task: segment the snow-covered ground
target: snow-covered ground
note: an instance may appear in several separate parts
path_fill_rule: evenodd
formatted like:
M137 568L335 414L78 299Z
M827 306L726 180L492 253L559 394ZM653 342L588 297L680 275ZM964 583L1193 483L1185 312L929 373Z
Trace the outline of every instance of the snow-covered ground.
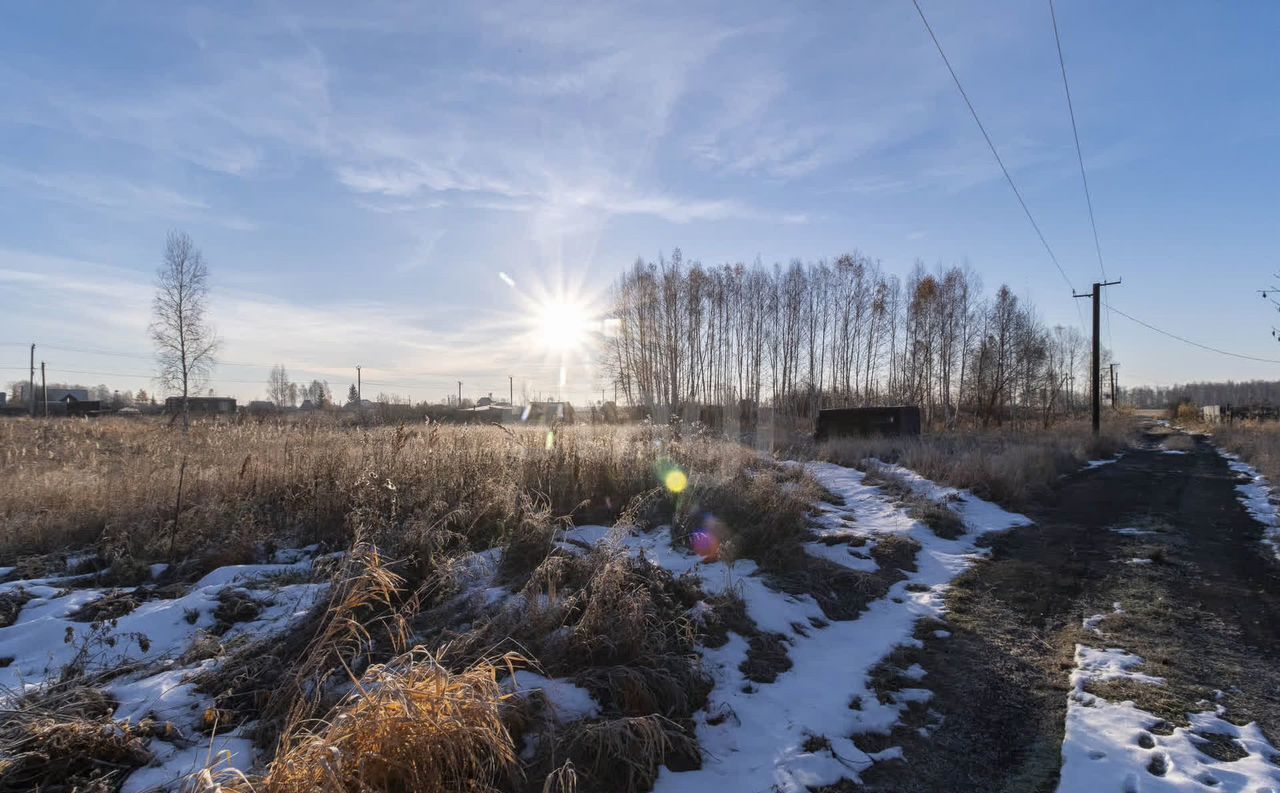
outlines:
M1238 456L1218 447L1219 453L1226 459L1231 470L1246 477L1249 480L1237 485L1238 498L1252 516L1264 526L1264 540L1280 559L1280 515L1275 502L1272 497L1272 486L1268 479Z
M197 673L215 670L219 661L210 658L181 666L179 658L218 623L214 613L228 589L259 604L254 618L233 624L217 639L221 642L260 640L287 630L309 612L328 585L321 583L283 583L311 577L313 549L278 551L270 564L232 566L215 569L176 597L150 597L137 587L107 589L91 586L92 576L65 576L0 583L0 593L29 596L11 626L0 628L0 658L8 662L0 670L0 700L7 702L57 679L70 664L82 668L87 680L110 677L101 688L116 704L114 720L136 725L145 719L174 725L168 739L153 738L147 743L155 762L130 774L123 787L124 793L177 789L183 779L221 756L223 767L249 768L255 757L244 726L210 738L200 731L206 710L215 705L210 697L197 691L190 679ZM111 620L88 621L76 612L105 598L136 594L141 603ZM151 572L162 575L163 565ZM118 677L109 674L129 669Z
M868 673L898 646L918 643L912 636L918 618L941 615L946 586L982 552L974 542L983 534L1029 523L1025 517L1006 512L963 491L943 488L904 469L886 466L891 473L924 497L947 503L964 520L968 532L955 540L943 539L909 516L878 488L865 483L862 472L827 463L807 464L808 473L845 502L843 506L822 503L813 531L818 536L854 537L867 540L864 546L808 544L808 552L855 570L877 570L868 550L879 536L900 535L920 543L916 568L853 621L828 621L814 598L783 593L767 587L754 562L743 561L730 565L673 549L667 530L639 536L614 534L616 541L677 574L698 574L708 595L735 588L759 629L784 634L792 667L767 685L749 682L738 668L746 658L748 641L734 633L723 647L703 649L703 661L715 684L708 706L695 716L698 739L705 755L702 769L675 773L663 767L654 789L656 793L723 791L804 793L809 787L854 779L877 761L901 757L901 750L895 747L871 755L857 748L850 736L868 733L889 734L910 702L927 701L932 695L923 685L894 692L891 702L882 705L868 682ZM569 538L598 540L607 529L585 527L569 531ZM925 669L904 669L906 677L927 683Z
M1058 793L1098 793L1106 790L1121 793L1184 793L1213 790L1228 793L1277 793L1280 789L1280 768L1271 761L1278 751L1269 744L1256 724L1237 726L1222 718L1222 708L1206 702L1202 712L1188 714L1189 727L1173 727L1129 701L1111 702L1086 691L1089 684L1119 681L1158 686L1165 680L1139 671L1145 659L1119 648L1096 648L1078 644L1075 653L1076 666L1072 673L1062 757L1063 761ZM1234 761L1219 761L1200 750L1207 739L1201 735L1221 736L1217 740L1232 740L1246 755ZM1115 603L1112 612L1085 617L1083 627L1102 637L1107 617L1124 612L1121 603Z

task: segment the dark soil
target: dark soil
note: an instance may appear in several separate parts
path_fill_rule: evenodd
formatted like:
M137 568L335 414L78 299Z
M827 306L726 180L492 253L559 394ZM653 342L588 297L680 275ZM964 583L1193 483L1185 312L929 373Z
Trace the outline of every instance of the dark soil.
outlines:
M1072 475L1028 513L1036 523L994 538L991 556L960 577L948 597L947 638L935 638L938 623L922 623L917 634L925 646L911 657L929 672L924 685L936 693L929 707L940 717L921 737L916 719L893 735L891 744L903 746L907 762L875 766L864 775L864 791L916 791L1053 791L1057 785L1068 682L1076 642L1122 647L1147 659L1142 672L1167 678L1167 686L1098 687L1099 696L1130 698L1173 724L1186 725L1186 713L1224 704L1228 721L1256 721L1274 744L1280 731L1280 565L1262 540L1262 528L1237 501L1236 477L1213 448L1200 439L1188 455L1165 455L1154 449L1132 451L1116 463ZM1126 613L1103 620L1104 638L1081 629L1082 617L1111 611L1117 601ZM1236 757L1239 745L1206 735L1201 750L1211 757ZM1121 535L1111 529L1128 526L1153 527L1153 534ZM1149 564L1126 564L1135 557L1154 560ZM885 674L886 689L893 688L892 674Z

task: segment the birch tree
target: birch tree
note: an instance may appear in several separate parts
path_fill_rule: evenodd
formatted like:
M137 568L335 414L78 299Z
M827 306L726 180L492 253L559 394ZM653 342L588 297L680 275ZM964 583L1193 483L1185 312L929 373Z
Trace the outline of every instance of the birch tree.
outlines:
M189 425L189 396L206 383L215 363L218 340L206 316L208 291L208 271L201 253L186 232L172 231L167 236L162 266L158 270L150 334L154 344L158 370L157 379L163 389L180 395L184 432Z

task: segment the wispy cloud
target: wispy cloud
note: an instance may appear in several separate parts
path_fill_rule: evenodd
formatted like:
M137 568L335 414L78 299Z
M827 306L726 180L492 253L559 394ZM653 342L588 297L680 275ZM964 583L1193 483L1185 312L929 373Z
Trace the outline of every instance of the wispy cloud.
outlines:
M257 226L246 217L217 211L202 199L156 184L139 183L129 179L100 174L47 172L18 168L0 164L0 184L57 202L108 211L117 216L140 217L155 217L168 220L200 220L238 231L252 231Z

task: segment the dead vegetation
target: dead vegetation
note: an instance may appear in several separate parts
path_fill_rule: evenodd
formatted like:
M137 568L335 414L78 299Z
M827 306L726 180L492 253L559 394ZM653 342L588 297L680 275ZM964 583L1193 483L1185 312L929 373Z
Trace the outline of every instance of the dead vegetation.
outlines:
M298 736L275 757L262 780L226 784L223 790L259 793L301 793L305 791L421 791L429 793L498 791L501 782L519 774L513 741L501 717L504 698L497 677L500 668L520 661L512 657L498 659L499 666L481 661L455 674L421 647L383 664L372 666L356 683L355 690L327 718Z
M118 724L109 718L114 705L94 687L72 684L54 686L33 692L10 704L0 725L0 791L62 790L101 793L115 790L130 772L152 760L144 740L145 727Z
M899 464L935 482L970 490L977 496L1013 508L1025 507L1036 497L1045 493L1062 476L1078 469L1085 461L1110 457L1127 445L1134 431L1129 418L1120 415L1105 422L1100 437L1093 437L1086 423L1064 423L1045 430L977 430L928 435L918 438L900 438L888 437L834 440L818 446L813 452L818 458L850 466L865 467L864 460L875 459Z
M158 423L105 419L94 421L0 421L0 475L7 483L0 493L0 563L20 563L24 557L88 547L120 569L139 562L200 559L203 567L251 561L263 547L323 543L338 549L351 544L357 525L367 529L366 538L387 550L440 551L442 539L476 550L501 544L525 532L530 516L567 516L576 522L613 520L637 496L656 487L655 470L664 465L695 471L703 481L726 481L759 459L754 451L722 440L650 426L623 428L517 428L440 426L352 428L317 423L296 425L196 423L185 437ZM180 510L177 506L180 463L185 457ZM657 508L670 514L676 504L658 499ZM187 575L201 572L188 563Z
M1220 424L1203 428L1211 433L1210 440L1227 451L1237 454L1243 460L1251 465L1273 482L1280 481L1280 423L1272 422L1237 422L1229 424Z
M867 549L880 571L858 572L804 554L809 509L826 495L795 467L783 467L738 444L657 427L534 429L455 427L381 428L196 424L180 449L176 434L146 422L100 421L0 423L0 473L19 485L0 493L0 559L33 570L64 570L67 547L92 549L96 582L123 587L147 581L152 560L172 563L163 580L89 604L83 618L104 621L126 614L158 586L181 586L216 566L262 560L277 548L312 544L345 553L317 574L330 576L329 596L287 636L250 644L223 636L232 625L257 618L262 605L246 590L224 589L214 610L215 628L189 649L182 662L217 657L220 663L191 681L212 698L219 730L254 722L256 742L271 762L250 778L210 768L202 780L207 791L562 791L639 793L650 788L661 767L694 768L701 762L692 720L711 690L697 650L739 632L750 645L742 671L754 684L765 684L790 667L787 636L758 630L735 593L707 599L698 586L606 541L591 547L562 541L559 530L576 523L617 521L616 532L641 531L669 522L677 545L714 537L713 557L755 560L773 587L814 597L829 620L853 619L915 565L918 544L896 535L875 536ZM0 724L0 754L24 763L6 766L29 784L85 790L109 789L147 759L143 738L99 712L52 707ZM589 692L599 714L564 724L535 696L513 696L507 677L518 667L572 683ZM947 506L920 502L908 506L940 535L956 532L959 520ZM920 444L895 458L912 466L928 457L939 471L947 455ZM870 443L827 447L826 454L842 460L884 447ZM22 608L22 593L0 598L0 621ZM664 472L675 469L686 478L687 487L664 489ZM179 461L186 455L182 508L176 510Z

